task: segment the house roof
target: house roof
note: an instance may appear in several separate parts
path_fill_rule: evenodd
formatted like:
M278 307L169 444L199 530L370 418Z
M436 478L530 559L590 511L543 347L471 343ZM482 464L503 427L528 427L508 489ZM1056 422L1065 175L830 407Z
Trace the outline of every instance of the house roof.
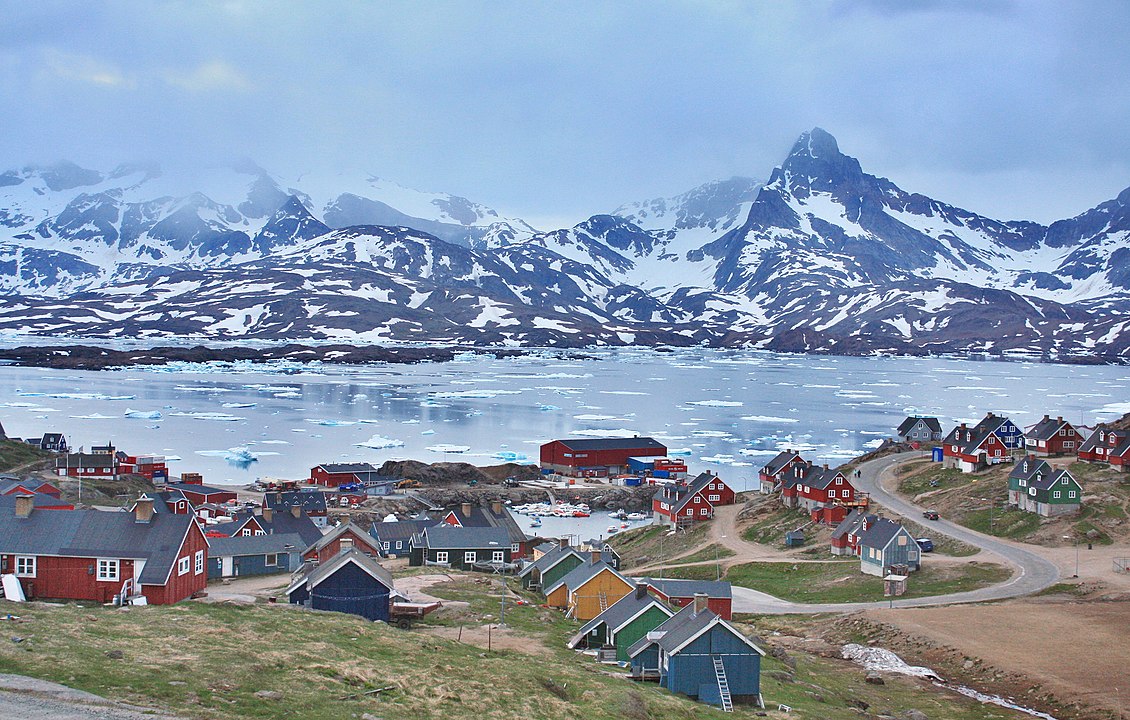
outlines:
M301 506L307 513L314 512L324 512L327 508L325 494L320 491L274 491L264 493L264 506L273 509L286 509L296 505Z
M26 518L15 518L15 496L0 496L0 553L9 554L58 556L63 557L145 559L146 563L139 581L143 584L164 584L187 534L197 523L191 515L155 514L148 523L137 523L133 513L90 510L57 510L33 512Z
M77 453L69 453L61 457L55 459L55 468L88 467L96 467L100 468L113 467L116 461L113 455L105 454Z
M584 637L601 624L605 624L611 632L616 632L635 619L652 607L657 607L670 618L673 614L664 603L646 592L640 598L635 591L623 597L580 628L574 636L568 641L568 647L575 648Z
M376 473L377 469L369 463L366 462L362 463L335 463L321 464L317 466L326 472L332 474L372 473Z
M1030 455L1017 462L1009 475L1010 479L1024 480L1028 483L1039 474L1048 475L1052 474L1052 469L1049 463L1043 460Z
M581 552L570 546L562 547L558 544L554 544L554 547L535 561L527 564L519 574L520 577L529 574L535 568L544 573L552 568L568 557L575 557L585 562L585 557Z
M311 545L317 543L323 536L322 531L306 513L302 512L298 518L288 511L271 512L272 518L268 521L264 515L256 515L249 511L232 514L232 522L207 527L209 531L217 529L229 536L234 535L252 519L261 527L266 534L297 534L303 538L302 548L307 548Z
M290 595L298 588L304 586L311 590L325 580L332 576L347 564L354 564L375 580L388 588L391 594L397 594L394 588L394 583L391 573L376 561L353 548L346 548L327 561L316 566L307 566L292 582L284 593Z
M424 529L435 525L437 521L430 519L413 519L404 521L388 522L373 522L368 533L378 542L393 542L409 540L415 535Z
M1045 415L1043 419L1025 433L1025 438L1036 440L1048 440L1055 436L1060 429L1070 426L1069 422L1064 421L1062 417L1054 418Z
M835 468L815 467L814 472L805 478L804 484L817 490L824 490L839 476L844 477L839 469Z
M684 598L693 597L697 593L705 593L709 598L720 599L727 599L732 598L732 590L731 583L726 581L710 581L645 577L639 579L669 598Z
M984 418L971 428L959 426L950 431L942 443L960 446L962 454L973 454L987 440L989 436L995 434L1002 425L1010 422L1008 418L1003 416L998 416L990 412Z
M1029 484L1039 490L1049 490L1061 481L1066 479L1070 485L1078 486L1078 483L1070 472L1064 469L1054 473L1050 472L1041 476Z
M165 487L170 490L176 490L182 493L193 493L202 495L225 494L235 494L235 489L222 489L204 485L187 483L166 483Z
M588 438L582 439L572 438L560 439L555 441L573 450L586 450L590 451L607 450L622 450L655 449L661 450L666 453L667 447L650 437L635 437L631 438Z
M312 549L317 551L321 550L350 531L362 542L375 552L379 550L372 536L350 521L347 521L336 526L310 546L305 547L304 554Z
M513 517L505 506L501 506L496 513L491 503L485 502L477 506L472 506L470 514L464 514L461 507L454 508L444 513L444 518L448 514L453 514L463 527L496 527L503 528L508 534L510 543L518 543L526 541L528 537L524 531L519 527Z
M800 460L801 456L796 452L792 450L787 450L781 452L767 463L761 470L764 474L771 475L776 475L782 471L795 460Z
M901 533L910 534L901 525L886 518L877 518L864 532L859 535L860 546L879 548L885 548L891 541L895 537Z
M906 434L920 422L924 423L932 433L941 433L941 425L937 417L909 416L897 427L896 434L901 436Z
M596 563L590 562L585 562L573 569L557 581L553 586L543 589L543 593L547 596L558 588L564 586L571 592L589 582L603 571L607 570L623 581L627 586L634 586L634 583L607 563L602 560Z
M431 549L469 550L484 549L507 550L511 545L511 538L503 528L489 527L455 527L441 524L424 530L426 546Z
M209 557L259 555L257 554L300 553L306 545L301 536L296 533L282 533L246 536L235 535L231 537L217 538L211 538L209 542Z
M844 536L852 532L854 527L860 523L864 516L863 511L859 508L853 508L849 514L832 530L831 538L836 539Z

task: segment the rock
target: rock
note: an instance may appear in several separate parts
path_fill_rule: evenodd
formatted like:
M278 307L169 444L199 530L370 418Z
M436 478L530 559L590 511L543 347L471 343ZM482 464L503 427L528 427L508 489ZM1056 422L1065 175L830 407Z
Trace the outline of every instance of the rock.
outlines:
M255 697L265 700L278 701L283 700L284 695L280 692L271 690L261 690L254 693Z
M782 682L794 682L794 676L790 673L779 671L770 671L766 675Z
M866 701L856 698L852 698L848 700L848 705L863 711L867 711L870 706Z
M865 682L869 684L878 685L885 685L885 681L881 675L876 672L869 672L865 678Z
M168 681L167 685L174 686L183 686L187 684L186 682L182 681L177 681L173 680L175 681Z
M124 658L124 652L120 650L114 649L116 650L110 650L105 652L105 656L110 659L119 660Z
M963 664L963 668L967 670L968 670L974 667L974 662L971 660L966 660Z
M382 720L384 719L366 712L361 715L361 720Z
M1103 535L1097 530L1093 528L1089 530L1085 534L1088 539L1094 540L1099 538Z
M910 709L903 713L902 717L908 720L928 720L928 716L924 713L916 709Z

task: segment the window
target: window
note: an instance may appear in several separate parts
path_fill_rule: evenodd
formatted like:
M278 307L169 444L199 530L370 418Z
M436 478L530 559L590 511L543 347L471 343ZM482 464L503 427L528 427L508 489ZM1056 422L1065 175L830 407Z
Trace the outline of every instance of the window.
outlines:
M99 559L97 562L97 580L102 581L118 581L120 572L120 561L115 559Z
M1061 484L1066 485L1068 484L1068 480L1067 478L1063 478L1062 480L1061 478Z
M496 550L492 552L492 562L499 563L504 562L504 551L500 550Z
M716 502L720 501L720 495L716 494L713 494L708 496L708 500L711 502Z
M511 549L512 553L516 553L520 552L520 547L518 543L514 543L511 545Z
M187 556L179 559L178 562L178 576L187 574L190 569L190 558Z
M342 538L340 541L340 548L343 550L348 548L352 548L354 543L352 538Z
M436 551L436 563L448 563L448 551Z
M907 544L907 539L905 535L900 535L897 540L897 544L900 546L906 546Z
M1068 498L1073 499L1076 497L1076 492L1072 490L1068 492Z
M241 536L245 537L249 537L252 536L252 530L249 528L244 528L241 532Z
M705 516L709 515L709 508L701 508L700 510L700 514L701 516Z
M265 534L264 530L259 529L254 532L255 536L260 536L265 535Z
M204 551L202 550L196 552L194 558L194 574L198 575L203 573L205 564Z
M390 543L388 542L383 542L382 545L383 548L386 552L390 550ZM398 542L398 546L399 548L399 544Z
M36 557L32 556L16 556L15 573L18 577L23 577L34 578L36 575Z
M1061 491L1057 490L1053 492L1053 498L1057 499L1061 498Z
M265 554L265 566L278 566L278 554Z
M477 555L476 551L465 551L464 558L464 563L473 563L477 561Z
M694 498L694 503L696 503L696 504L701 502L701 496L697 495Z

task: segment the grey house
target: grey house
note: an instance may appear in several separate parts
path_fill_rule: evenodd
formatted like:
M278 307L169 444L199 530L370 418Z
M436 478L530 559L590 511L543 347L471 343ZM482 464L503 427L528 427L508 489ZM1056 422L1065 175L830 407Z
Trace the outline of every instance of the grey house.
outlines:
M909 416L897 427L896 434L902 442L936 442L943 440L943 432L937 417L929 417Z
M920 549L915 539L904 527L886 518L879 518L859 535L859 550L862 573L885 577L893 565L905 565L910 572L917 571L920 567Z

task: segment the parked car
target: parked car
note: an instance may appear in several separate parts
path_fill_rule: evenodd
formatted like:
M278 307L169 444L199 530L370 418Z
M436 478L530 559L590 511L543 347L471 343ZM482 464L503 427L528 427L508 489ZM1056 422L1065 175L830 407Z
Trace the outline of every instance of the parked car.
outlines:
M938 520L939 516L938 512L933 510L927 510L923 512L923 518L930 520Z
M934 549L934 544L931 538L916 538L916 541L922 553L932 552Z

